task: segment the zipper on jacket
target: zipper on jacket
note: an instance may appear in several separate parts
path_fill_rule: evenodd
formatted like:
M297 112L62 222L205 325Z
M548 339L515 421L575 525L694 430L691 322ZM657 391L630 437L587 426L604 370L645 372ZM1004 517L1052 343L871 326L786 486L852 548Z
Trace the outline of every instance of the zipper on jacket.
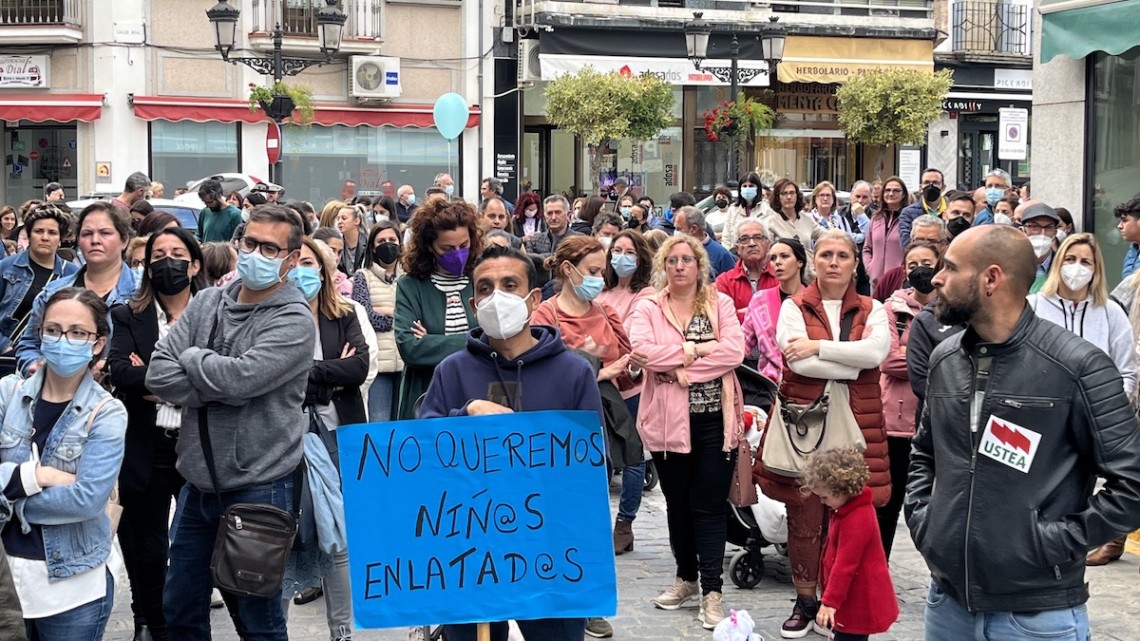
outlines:
M1000 401L1001 404L1018 409L1029 408L1053 408L1056 404L1052 401L1038 400L1025 400L1021 401L1005 398Z
M977 400L980 373L978 363L974 356L970 354L970 359L972 375L971 395L970 426L971 455L969 471L970 478L968 495L966 529L963 543L964 551L964 570L965 580L964 593L966 609L972 611L970 600L971 585L970 580L970 574L969 533L971 529L974 495L976 462L979 443L980 425L974 425L974 418L973 403L978 403L978 422L980 423L982 410L984 406L986 386L988 388L989 370L992 366L992 358L986 358L987 366L985 385L981 390L982 398Z

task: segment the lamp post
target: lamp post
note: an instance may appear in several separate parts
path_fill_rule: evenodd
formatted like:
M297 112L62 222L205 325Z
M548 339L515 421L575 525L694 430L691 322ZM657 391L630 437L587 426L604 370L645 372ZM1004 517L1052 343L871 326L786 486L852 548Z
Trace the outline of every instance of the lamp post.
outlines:
M296 75L313 65L320 66L331 61L340 48L343 34L343 28L348 16L337 5L337 0L325 0L326 5L317 10L316 23L322 59L291 58L283 55L283 32L280 23L276 24L272 34L273 51L271 57L230 57L236 45L237 27L240 15L240 9L230 6L227 0L219 0L218 4L205 12L214 29L216 48L224 61L234 64L242 63L263 75L273 75L274 84L281 82L284 77ZM275 100L271 103L263 106L268 116L279 126L292 112L295 106L291 100ZM277 182L279 178L279 160L270 167L270 181Z
M703 19L703 12L694 12L694 19L686 23L684 27L687 55L697 70L701 70L704 62L708 55L708 46L712 30L711 25ZM779 16L770 16L769 25L762 28L759 36L763 59L767 61L770 75L774 72L783 55L786 36L786 30L777 24ZM730 85L730 100L737 101L741 74L739 68L739 44L737 35L734 29L729 49L730 67L727 74ZM734 150L730 150L728 161L728 181L737 180L737 155ZM723 68L710 70L719 78L723 79ZM749 70L746 80L755 76L756 72Z

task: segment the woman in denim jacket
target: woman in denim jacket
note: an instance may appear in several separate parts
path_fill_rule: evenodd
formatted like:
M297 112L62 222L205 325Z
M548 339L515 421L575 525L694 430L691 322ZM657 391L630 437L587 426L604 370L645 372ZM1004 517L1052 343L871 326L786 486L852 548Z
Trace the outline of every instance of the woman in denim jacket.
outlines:
M28 329L40 336L45 365L27 380L12 376L0 380L0 473L0 538L8 555L29 638L57 641L101 639L112 608L118 559L111 556L113 531L105 510L122 462L127 418L124 406L94 381L90 366L103 349L109 332L106 303L96 294L86 289L66 288L54 292L45 305L41 324Z

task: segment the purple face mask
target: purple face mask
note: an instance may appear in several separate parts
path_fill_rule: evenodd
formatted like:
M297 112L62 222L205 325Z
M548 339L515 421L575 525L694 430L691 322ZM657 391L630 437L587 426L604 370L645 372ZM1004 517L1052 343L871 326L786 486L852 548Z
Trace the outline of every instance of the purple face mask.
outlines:
M470 248L460 248L445 252L437 257L438 264L450 275L458 277L463 275L469 256Z

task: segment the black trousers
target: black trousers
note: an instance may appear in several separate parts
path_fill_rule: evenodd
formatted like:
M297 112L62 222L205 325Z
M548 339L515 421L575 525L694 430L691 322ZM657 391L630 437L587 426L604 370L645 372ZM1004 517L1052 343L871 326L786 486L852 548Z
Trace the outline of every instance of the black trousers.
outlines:
M699 581L703 594L722 591L723 583L722 577L727 531L727 502L734 466L734 453L723 452L723 422L722 413L690 414L691 453L652 452L667 507L667 520L670 542L677 566L677 576L686 581Z
M132 611L137 625L146 623L156 641L166 639L165 618L163 614L163 597L169 549L169 524L171 500L178 496L185 481L174 467L156 467L152 469L148 486L141 491L120 490L120 499L123 510L118 533L132 594Z
M849 634L838 631L832 631L832 641L867 641L870 635L859 635Z
M911 448L911 439L907 437L888 436L889 469L891 480L891 495L889 500L883 507L875 508L884 551L889 559L894 538L905 495Z

